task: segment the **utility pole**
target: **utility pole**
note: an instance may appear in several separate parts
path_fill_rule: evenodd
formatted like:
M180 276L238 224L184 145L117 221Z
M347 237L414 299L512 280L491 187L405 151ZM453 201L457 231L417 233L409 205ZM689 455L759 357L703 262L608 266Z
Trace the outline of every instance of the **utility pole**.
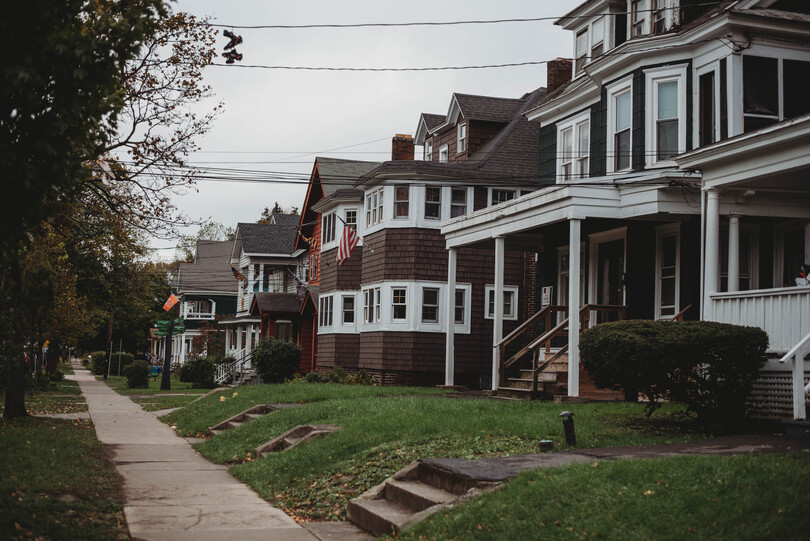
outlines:
M166 337L165 357L162 372L161 384L160 389L163 390L171 390L170 377L172 346L174 324L174 320L170 314L168 331Z

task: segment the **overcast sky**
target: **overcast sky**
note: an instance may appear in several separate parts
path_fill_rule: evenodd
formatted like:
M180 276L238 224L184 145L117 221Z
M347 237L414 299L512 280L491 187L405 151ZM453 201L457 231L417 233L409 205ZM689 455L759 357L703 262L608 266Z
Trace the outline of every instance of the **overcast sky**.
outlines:
M189 160L207 166L309 174L316 156L375 161L390 159L391 139L397 133L414 134L421 112L446 114L453 92L516 98L547 83L545 65L493 69L384 73L270 70L266 69L210 66L204 76L225 108L207 135L199 141L203 150ZM237 49L243 56L242 65L342 67L418 67L459 66L537 61L572 56L572 37L550 21L425 27L323 29L232 29L245 40ZM559 17L580 4L581 0L456 0L392 2L376 0L219 1L207 0L179 0L173 9L212 18L212 23L231 25L290 25L481 20L516 18ZM192 219L213 219L229 227L258 220L262 209L278 202L283 208L302 207L307 185L209 182L198 182L199 193L189 193L176 199L176 204ZM152 241L161 257L172 257L171 242ZM221 36L221 47L228 40Z

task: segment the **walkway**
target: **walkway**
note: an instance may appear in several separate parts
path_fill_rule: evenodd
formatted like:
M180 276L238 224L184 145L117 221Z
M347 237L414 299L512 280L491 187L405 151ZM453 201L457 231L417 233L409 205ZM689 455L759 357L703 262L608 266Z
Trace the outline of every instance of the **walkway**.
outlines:
M115 465L124 482L124 510L130 533L134 539L183 541L192 539L196 541L231 539L237 537L241 540L317 541L318 538L296 523L282 511L273 507L246 486L229 475L227 467L210 463L196 453L188 442L177 436L173 430L126 397L118 394L78 365L74 365L75 376L86 399L91 417L99 440L110 447Z

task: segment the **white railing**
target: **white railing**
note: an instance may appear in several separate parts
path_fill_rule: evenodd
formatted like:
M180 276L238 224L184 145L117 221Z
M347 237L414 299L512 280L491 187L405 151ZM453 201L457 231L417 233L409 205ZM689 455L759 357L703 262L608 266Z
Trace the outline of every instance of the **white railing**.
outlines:
M793 408L794 420L806 419L806 396L810 391L810 384L804 385L805 363L805 359L810 353L810 334L808 334L778 361L783 364L791 363L792 373L792 390Z
M766 331L769 337L769 351L785 352L791 349L803 339L810 329L810 287L791 287L774 289L716 293L711 295L711 314L706 314L706 319L720 322L759 327Z
M230 363L223 363L217 366L215 377L215 382L218 384L223 384L230 380L234 380L237 374L241 374L252 367L252 357L251 352L246 349L241 349L235 357L237 359Z

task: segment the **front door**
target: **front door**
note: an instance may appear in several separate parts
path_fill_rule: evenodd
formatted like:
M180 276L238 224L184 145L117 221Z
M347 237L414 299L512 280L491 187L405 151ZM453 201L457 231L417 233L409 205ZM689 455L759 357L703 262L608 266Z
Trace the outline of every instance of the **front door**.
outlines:
M623 279L625 268L625 242L624 238L615 240L599 243L597 249L597 303L607 305L624 305L624 286ZM599 312L598 322L618 320L618 312Z

